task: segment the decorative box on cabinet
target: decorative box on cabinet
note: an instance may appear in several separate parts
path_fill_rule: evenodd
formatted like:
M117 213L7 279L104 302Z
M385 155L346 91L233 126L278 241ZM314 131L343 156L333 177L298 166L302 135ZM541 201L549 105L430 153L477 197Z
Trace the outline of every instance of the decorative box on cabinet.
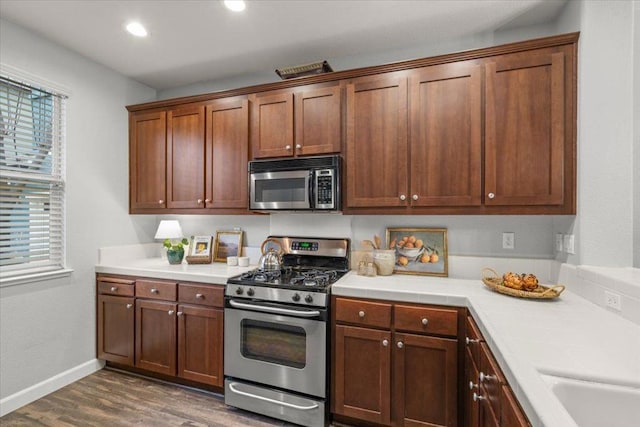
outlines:
M396 426L417 424L451 426L457 425L457 309L441 308L344 298L338 296L333 303L333 318L335 322L332 412L337 415L372 423Z

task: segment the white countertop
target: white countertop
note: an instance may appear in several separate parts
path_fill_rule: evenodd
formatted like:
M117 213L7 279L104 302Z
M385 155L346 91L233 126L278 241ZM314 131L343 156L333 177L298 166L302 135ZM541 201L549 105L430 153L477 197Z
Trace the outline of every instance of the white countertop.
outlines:
M351 272L331 287L333 295L468 307L510 384L533 425L567 427L576 424L540 377L539 372L555 375L640 387L640 326L613 314L565 289L559 298L551 300L536 300L516 298L494 292L483 285L481 281L404 275L364 277Z

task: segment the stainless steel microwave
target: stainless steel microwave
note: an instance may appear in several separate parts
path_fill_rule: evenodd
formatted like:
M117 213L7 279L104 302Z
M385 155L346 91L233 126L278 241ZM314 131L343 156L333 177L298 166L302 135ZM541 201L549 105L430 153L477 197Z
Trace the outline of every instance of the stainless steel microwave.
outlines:
M249 185L250 209L260 211L339 211L341 207L340 189L341 159L340 155L284 159L259 160L249 161Z

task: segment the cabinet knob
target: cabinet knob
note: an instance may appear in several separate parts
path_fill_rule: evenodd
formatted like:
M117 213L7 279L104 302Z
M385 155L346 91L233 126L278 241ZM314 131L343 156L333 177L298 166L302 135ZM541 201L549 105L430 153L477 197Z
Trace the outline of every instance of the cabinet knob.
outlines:
M204 297L204 295L200 293L197 293L195 296L196 299L203 299Z
M478 384L474 384L473 381L469 381L469 389L472 390L479 387Z
M175 314L178 316L180 316L184 313L180 311L179 311Z
M385 339L382 341L382 345L385 347L387 347L389 343L387 339Z
M360 318L364 318L365 314L365 312L363 311L359 311L358 315Z
M399 196L399 197L401 201L407 200L406 199L406 195L402 194Z
M126 308L129 309L131 309L133 306L133 304L126 304Z
M116 292L118 288L114 286L110 288L111 293L112 292Z
M203 200L201 199L197 199L197 204L201 204Z
M297 149L301 149L302 147L302 145L300 144L296 144L295 148Z
M207 198L205 199L205 203L209 203L211 200Z
M480 341L477 339L472 339L468 337L466 337L465 340L466 345L469 345L473 343L477 343Z
M285 148L286 150L290 150L291 149L291 145L286 145Z
M174 310L168 310L168 315L172 315L176 312Z
M158 294L159 292L159 290L155 288L153 288L149 291L153 294Z
M419 197L418 196L417 194L414 194L412 197L413 200L416 201L417 201Z
M158 202L158 204L163 204L164 202L164 200L160 199Z
M491 375L485 374L482 372L480 372L479 377L480 382L490 381L496 379L496 377L495 375Z
M401 349L405 346L404 345L402 341L398 341L397 343L397 347L400 349Z
M428 319L426 318L422 318L421 322L422 324L422 325L426 326L428 323Z
M476 402L480 400L484 400L486 399L485 397L474 392L473 395L473 401Z
M495 196L495 194L491 192L490 193L489 192L487 196L489 199L493 199Z

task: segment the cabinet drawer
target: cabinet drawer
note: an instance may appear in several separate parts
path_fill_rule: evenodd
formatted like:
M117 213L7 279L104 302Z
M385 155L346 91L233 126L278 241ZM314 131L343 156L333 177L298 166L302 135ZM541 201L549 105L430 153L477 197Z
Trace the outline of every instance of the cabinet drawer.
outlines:
M480 371L479 378L481 387L484 389L486 399L491 407L494 414L500 414L501 412L500 404L502 391L501 386L506 382L499 367L486 343L481 343L480 360Z
M476 366L480 366L480 343L484 341L478 327L474 321L471 316L467 316L465 324L465 346L469 351Z
M147 298L169 301L176 301L177 295L177 283L146 280L136 280L135 291L136 297Z
M453 309L446 309L400 305L395 305L394 319L394 323L396 330L401 330L422 333L457 336L457 310Z
M182 303L195 304L216 307L223 307L224 291L223 287L179 283L178 286L178 301Z
M391 305L389 304L339 298L336 301L335 314L337 322L342 322L368 326L373 326L385 328L390 328L391 322Z
M98 278L98 294L109 295L115 295L133 297L134 295L134 281L130 280L123 279L109 278Z

